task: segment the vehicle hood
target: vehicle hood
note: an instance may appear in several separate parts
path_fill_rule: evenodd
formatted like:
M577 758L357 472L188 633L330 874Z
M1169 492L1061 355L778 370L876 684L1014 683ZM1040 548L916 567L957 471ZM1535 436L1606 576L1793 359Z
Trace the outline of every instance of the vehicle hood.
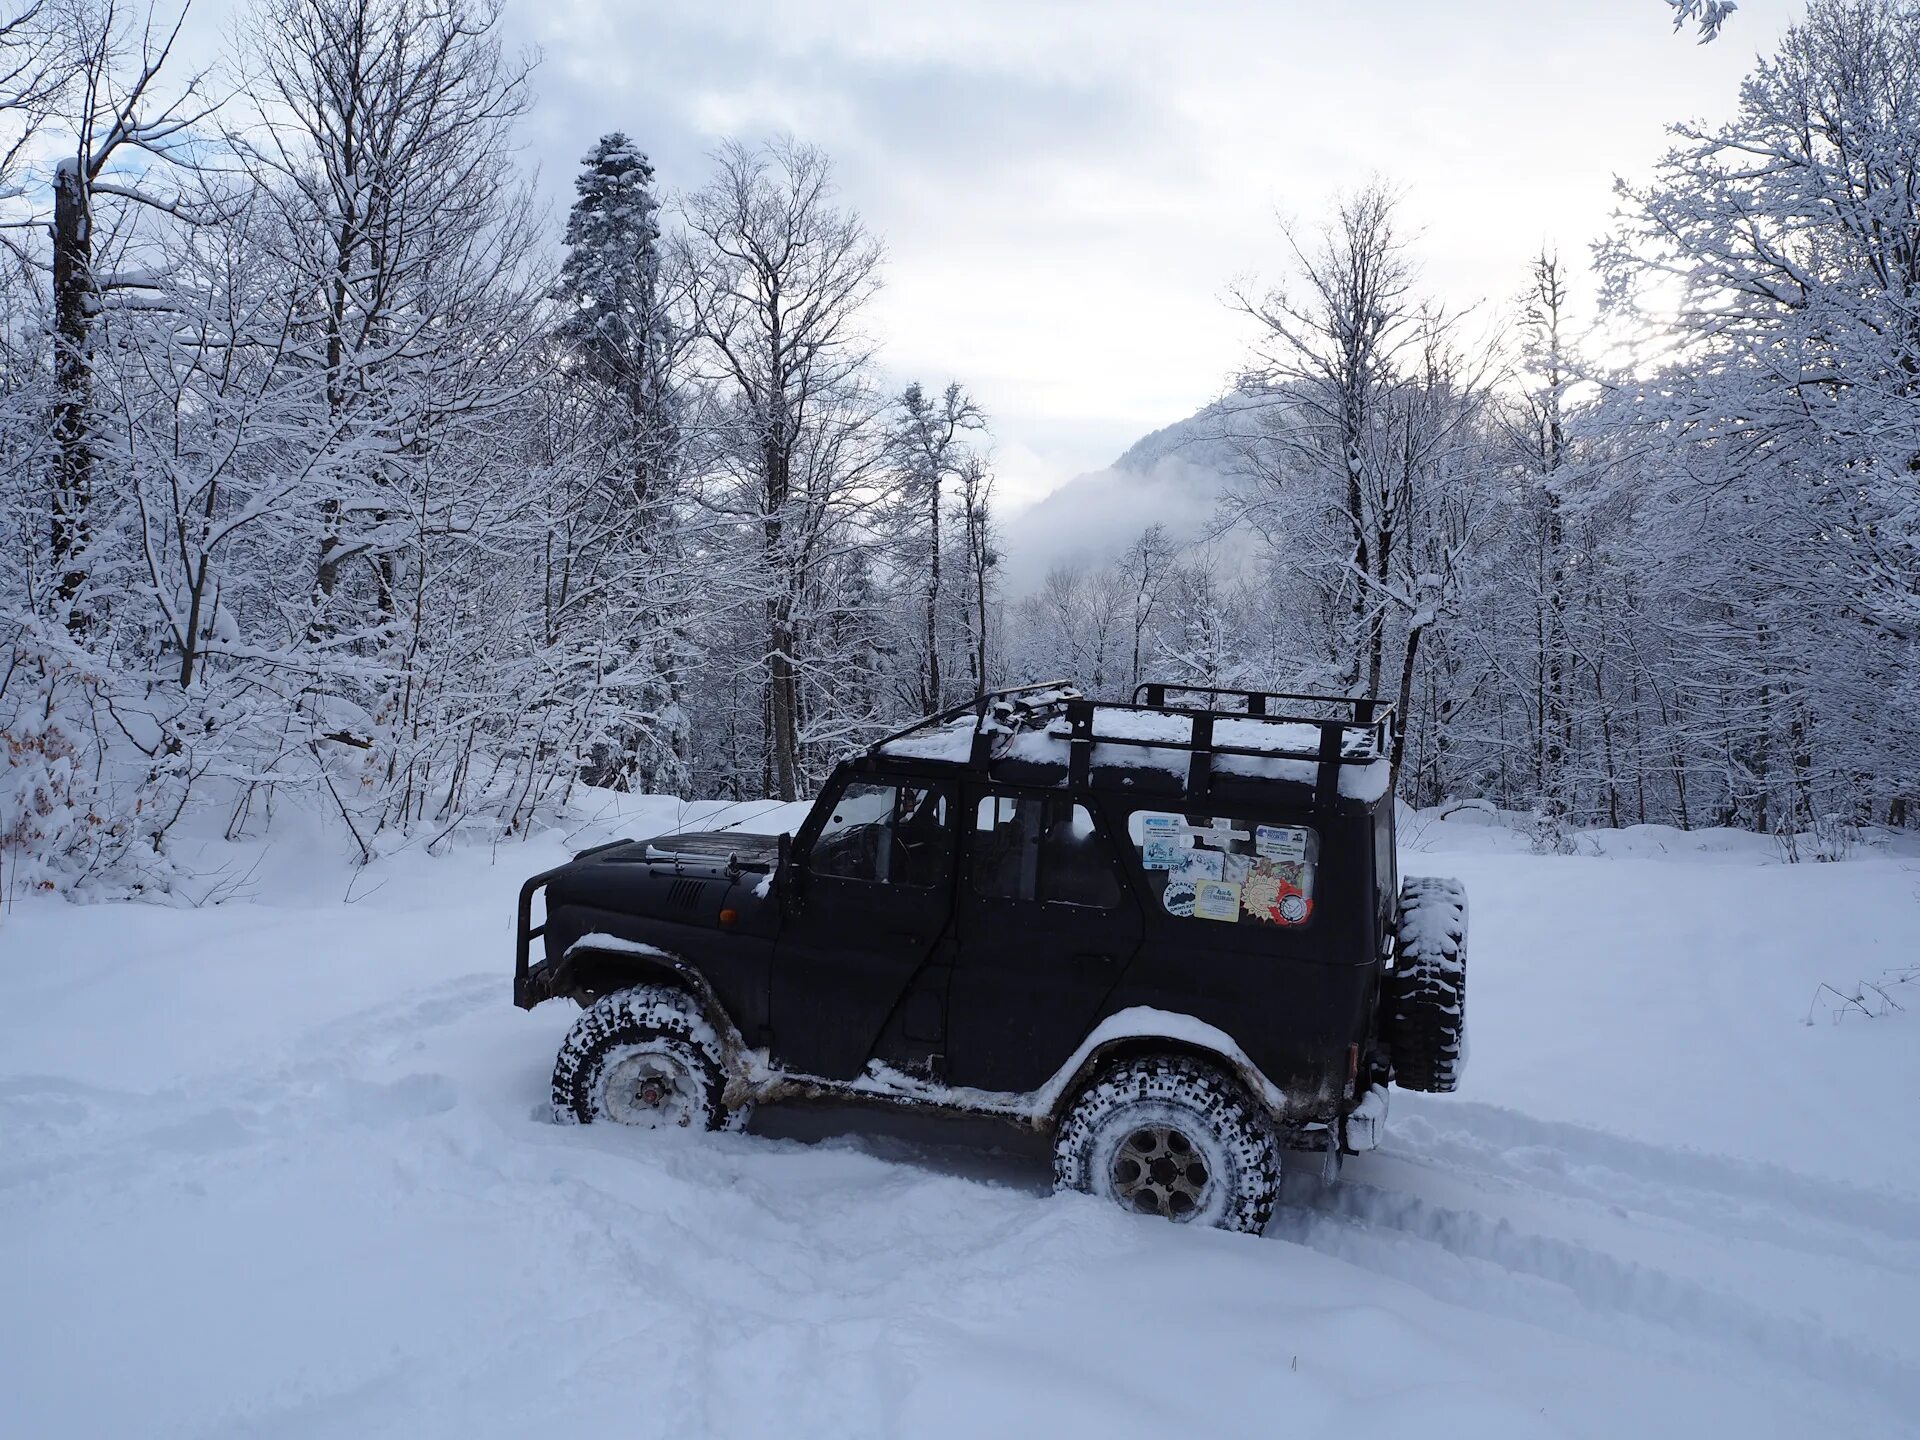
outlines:
M563 949L582 933L603 932L674 948L658 927L708 929L722 927L722 912L730 915L725 927L740 935L772 934L777 927L778 905L773 892L779 837L728 832L691 832L616 843L580 853L572 863L552 873L546 887L549 946Z

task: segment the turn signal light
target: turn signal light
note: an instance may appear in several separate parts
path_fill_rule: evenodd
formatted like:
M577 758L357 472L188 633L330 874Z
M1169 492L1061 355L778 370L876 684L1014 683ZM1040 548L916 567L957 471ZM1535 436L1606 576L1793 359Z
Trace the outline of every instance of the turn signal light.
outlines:
M737 911L732 908L724 908L719 911L719 924L724 927L731 927L737 920Z

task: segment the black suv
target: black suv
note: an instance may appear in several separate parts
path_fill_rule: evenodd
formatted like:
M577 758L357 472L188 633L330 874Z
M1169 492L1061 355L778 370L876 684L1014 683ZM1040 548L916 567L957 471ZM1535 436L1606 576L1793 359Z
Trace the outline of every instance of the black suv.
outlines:
M902 730L838 765L798 835L686 834L601 846L527 882L520 895L516 1005L569 996L584 1006L555 1063L552 1098L561 1119L737 1128L755 1103L801 1097L852 1098L989 1115L1053 1135L1057 1182L1174 1219L1258 1230L1272 1213L1282 1150L1317 1152L1327 1170L1379 1138L1387 1081L1428 1092L1454 1089L1463 1053L1465 895L1454 881L1397 879L1389 753L1394 713L1374 700L1144 685L1131 705L1095 702L1058 683L993 693Z

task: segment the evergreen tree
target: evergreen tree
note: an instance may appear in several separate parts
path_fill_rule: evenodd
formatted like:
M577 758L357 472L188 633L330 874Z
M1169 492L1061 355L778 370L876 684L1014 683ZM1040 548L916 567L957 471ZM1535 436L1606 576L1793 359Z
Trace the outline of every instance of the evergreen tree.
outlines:
M622 132L603 136L584 160L564 238L567 250L555 294L565 308L557 331L590 382L606 390L626 448L637 497L644 501L666 466L675 440L668 366L675 347L661 286L659 205L652 191L654 171L645 154Z
M617 132L602 137L585 158L564 238L567 252L554 293L563 311L554 331L597 454L598 482L587 491L586 502L597 510L590 529L609 556L596 567L605 578L600 606L608 615L605 633L617 637L611 675L627 699L628 717L596 751L585 776L594 783L677 791L687 784L689 753L684 687L690 641L680 580L684 573L675 515L682 467L676 397L677 371L685 331L674 323L662 280L661 229L650 161L625 134Z

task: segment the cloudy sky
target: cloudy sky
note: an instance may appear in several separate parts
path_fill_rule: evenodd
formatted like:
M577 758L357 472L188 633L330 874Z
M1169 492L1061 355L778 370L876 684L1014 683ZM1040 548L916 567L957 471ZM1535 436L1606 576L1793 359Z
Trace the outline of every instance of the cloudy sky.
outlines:
M1521 286L1526 258L1547 241L1577 260L1608 219L1612 176L1645 172L1671 119L1727 114L1741 76L1799 8L1782 0L1744 0L1723 40L1703 48L1672 32L1660 0L1253 0L1243 3L860 0L508 0L510 36L543 52L526 145L558 210L579 160L599 133L623 128L649 152L666 187L697 186L718 138L789 131L832 152L845 198L888 243L887 286L870 319L893 378L962 379L991 412L1005 498L1030 499L1079 472L1103 466L1141 434L1189 414L1216 393L1246 348L1247 332L1220 300L1232 279L1277 272L1276 212L1313 221L1337 191L1381 174L1404 186L1428 285L1454 302L1507 298Z

